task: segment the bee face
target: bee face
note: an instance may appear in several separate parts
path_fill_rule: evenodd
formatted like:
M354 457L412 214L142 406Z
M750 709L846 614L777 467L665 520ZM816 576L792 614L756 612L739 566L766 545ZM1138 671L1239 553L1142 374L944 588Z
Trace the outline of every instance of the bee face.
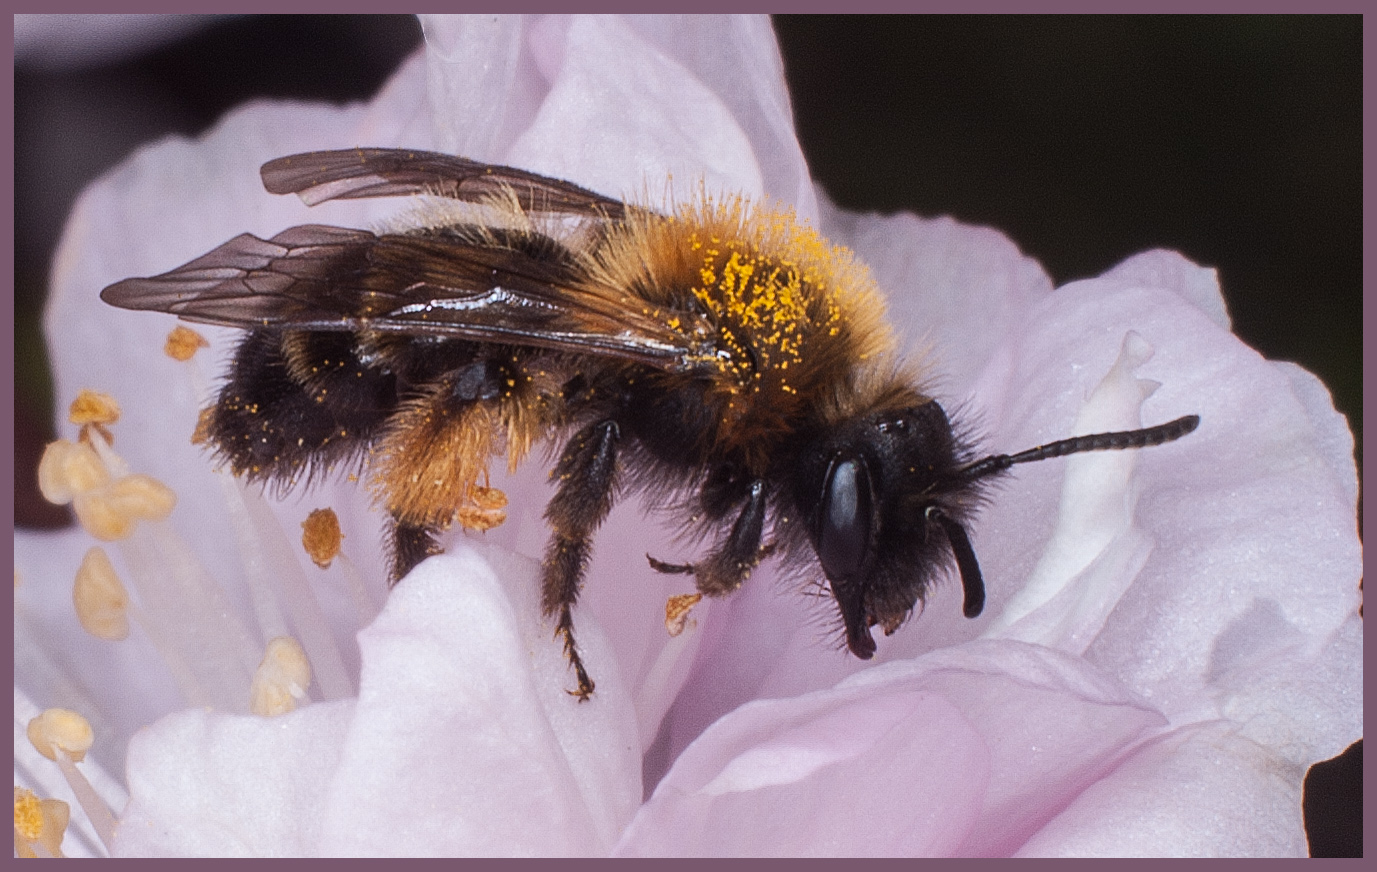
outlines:
M572 609L581 590L595 533L619 493L633 489L689 507L683 519L718 537L708 554L691 563L650 562L658 571L693 575L699 594L724 597L737 589L761 560L778 551L826 577L843 619L848 650L865 660L876 651L870 627L894 632L954 561L963 585L967 617L981 613L984 583L966 531L986 483L1015 464L1089 450L1136 448L1176 439L1195 428L1194 416L1145 430L1077 437L1016 454L974 460L941 407L900 372L878 289L863 266L784 212L705 200L665 215L604 197L564 181L433 152L356 148L279 158L261 169L265 188L307 200L424 194L457 202L444 221L383 233L318 225L295 226L266 241L246 234L165 275L119 282L101 293L110 304L248 330L221 391L197 431L237 475L287 489L342 464L366 465L376 502L390 515L394 582L437 549L437 534L454 523L479 531L503 522L506 496L487 485L488 464L502 454L514 468L537 442L560 439L555 495L544 511L551 533L543 565L541 605L563 643L582 700L594 692L574 642ZM685 488L698 489L696 502L668 499Z
M869 628L878 625L888 634L897 629L949 564L956 549L952 537L964 542L964 526L974 512L983 482L963 480L961 471L970 451L956 439L945 412L936 401L928 401L920 405L859 416L824 436L800 466L793 492L809 522L809 537L844 622L847 648L858 657L869 660L876 648ZM974 617L983 607L983 583L977 571L962 577L967 586L967 616Z

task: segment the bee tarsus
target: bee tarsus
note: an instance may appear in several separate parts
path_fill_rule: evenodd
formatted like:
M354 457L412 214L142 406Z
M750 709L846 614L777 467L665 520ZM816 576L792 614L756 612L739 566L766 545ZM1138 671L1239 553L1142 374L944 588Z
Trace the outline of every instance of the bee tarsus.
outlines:
M585 426L569 439L552 475L559 482L556 493L547 506L545 516L554 533L543 564L542 605L546 617L558 616L556 632L563 637L565 653L578 678L577 696L583 701L592 693L593 685L584 668L573 634L572 609L581 590L591 549L591 537L613 505L618 468L617 447L621 431L616 421L604 420Z
M646 554L649 565L657 572L664 574L694 574L695 568L693 564L674 564L659 560L648 554Z

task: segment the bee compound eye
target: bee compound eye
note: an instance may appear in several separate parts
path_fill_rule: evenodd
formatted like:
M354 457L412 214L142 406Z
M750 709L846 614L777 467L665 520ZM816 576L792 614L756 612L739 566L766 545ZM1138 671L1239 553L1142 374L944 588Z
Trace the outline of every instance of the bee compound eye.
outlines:
M848 581L859 576L869 557L872 536L873 498L869 471L864 459L857 457L838 457L829 468L823 492L817 543L818 556L825 573L831 582Z

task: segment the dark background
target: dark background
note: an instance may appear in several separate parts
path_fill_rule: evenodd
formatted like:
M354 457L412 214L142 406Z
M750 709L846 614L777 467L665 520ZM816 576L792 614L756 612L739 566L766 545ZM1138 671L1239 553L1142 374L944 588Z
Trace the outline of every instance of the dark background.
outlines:
M1097 275L1135 252L1165 246L1218 270L1237 334L1270 358L1295 360L1325 380L1361 445L1362 185L1362 18L1357 15L1289 17L776 17L775 22L791 86L799 135L815 177L838 204L849 209L943 215L999 228L1044 265L1056 283ZM256 96L335 101L367 99L420 40L419 25L408 16L274 16L221 20L139 57L82 69L51 69L24 59L15 68L16 345L15 524L28 527L67 524L67 513L38 498L31 473L52 430L52 403L38 324L50 258L70 203L84 185L142 143L172 133L196 135L227 109ZM1336 762L1314 766L1307 782L1307 822L1314 856L1362 856L1361 742Z

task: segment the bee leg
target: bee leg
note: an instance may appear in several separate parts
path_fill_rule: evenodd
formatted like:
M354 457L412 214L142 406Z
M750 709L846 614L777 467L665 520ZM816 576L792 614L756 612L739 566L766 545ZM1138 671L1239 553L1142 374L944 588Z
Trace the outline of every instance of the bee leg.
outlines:
M750 483L746 502L726 538L705 560L694 564L670 564L648 557L652 568L663 573L695 574L698 591L707 596L720 597L736 590L760 561L773 551L773 546L761 544L766 507L763 483L757 480Z
M442 552L436 538L436 529L430 526L410 524L404 522L394 516L391 531L391 571L389 579L389 587L393 586L426 558Z
M651 566L655 571L666 574L694 574L696 570L694 564L673 564L661 561L648 554L646 556Z
M613 503L617 466L617 447L620 431L615 421L601 421L583 428L570 438L552 474L559 482L557 493L546 508L545 515L554 532L543 563L542 606L546 618L558 615L555 634L563 638L565 654L577 677L578 689L570 692L582 701L591 697L595 686L584 667L573 636L572 608L578 597L590 554L592 534L605 518Z

